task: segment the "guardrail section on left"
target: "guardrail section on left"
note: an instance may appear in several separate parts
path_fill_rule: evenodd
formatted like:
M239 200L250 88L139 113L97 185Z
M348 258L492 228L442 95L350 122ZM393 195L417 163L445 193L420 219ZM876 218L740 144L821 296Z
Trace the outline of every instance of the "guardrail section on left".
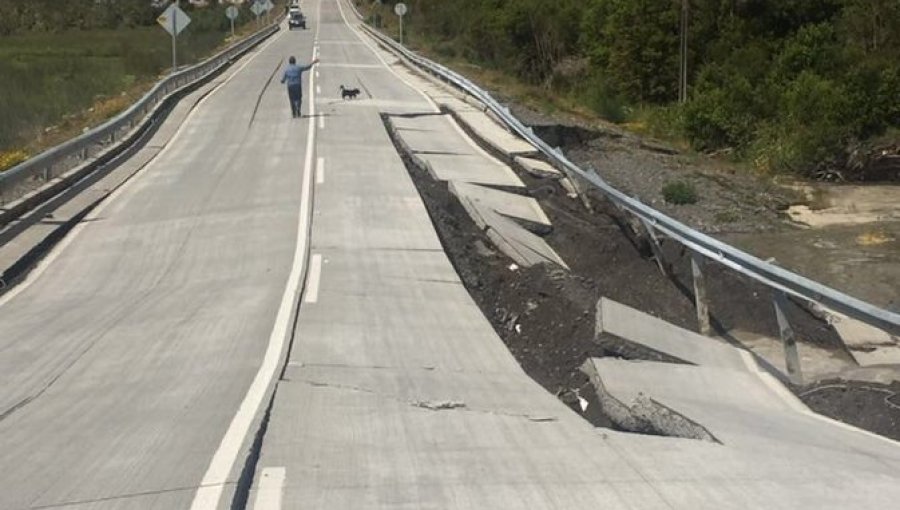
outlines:
M280 29L277 23L259 31L198 64L173 73L159 82L138 101L126 110L103 124L83 134L45 151L0 174L0 229L111 160L139 138L142 133L153 123L162 112L167 101L186 88L198 84L214 75L244 53Z

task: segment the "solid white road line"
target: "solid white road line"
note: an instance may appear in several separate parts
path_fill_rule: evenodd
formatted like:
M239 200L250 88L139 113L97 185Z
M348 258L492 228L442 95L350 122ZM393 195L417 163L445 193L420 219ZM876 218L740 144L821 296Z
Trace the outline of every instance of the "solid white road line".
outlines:
M316 303L318 299L322 265L322 258L321 254L315 254L312 256L309 276L307 282L306 292L304 294L304 303Z
M312 171L316 135L314 119L315 111L315 97L311 97L309 103L309 117L306 153L301 190L297 236L292 268L286 284L264 357L257 373L230 424L203 477L192 502L191 510L217 510L226 483L255 417L258 413L277 372L282 352L287 341L292 315L303 275L307 257L308 234L310 223L310 206L312 187ZM309 83L310 94L314 94L314 75L310 72ZM321 18L321 0L319 4L319 18Z
M254 502L254 510L281 510L282 506L283 490L286 477L286 471L285 467L269 467L263 469L261 473L261 477Z
M324 184L325 176L324 172L325 168L324 169L325 163L325 159L321 157L317 158L316 173L316 181L318 185Z

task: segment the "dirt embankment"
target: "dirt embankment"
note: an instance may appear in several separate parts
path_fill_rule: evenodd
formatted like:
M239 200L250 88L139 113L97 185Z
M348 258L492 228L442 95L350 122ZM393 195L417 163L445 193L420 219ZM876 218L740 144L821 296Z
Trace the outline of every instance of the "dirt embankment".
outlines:
M577 409L577 395L593 401L587 378L578 370L586 358L608 355L594 342L595 306L601 295L642 310L689 329L696 329L696 316L693 304L689 259L674 242L663 245L671 267L670 277L662 274L643 239L632 234L619 212L598 195L590 195L595 210L589 211L577 200L568 197L556 181L539 179L518 171L527 188L521 192L536 198L554 225L546 239L570 267L570 271L546 265L520 269L493 247L486 235L476 227L444 182L437 181L407 160L407 167L425 203L445 249L467 289L526 372L549 391ZM712 265L707 268L714 326L723 333L735 329L773 337L778 335L769 290L734 273ZM842 349L832 330L799 308L788 310L799 337L830 349ZM588 406L587 418L597 425L610 426L594 404Z
M594 342L595 308L599 296L605 296L692 330L696 328L689 261L682 249L673 242L663 246L671 274L662 275L644 238L635 235L618 211L597 194L588 194L594 210L588 211L579 201L568 197L556 181L535 178L517 170L527 189L521 191L537 199L553 223L553 230L545 237L570 267L570 271L545 265L519 269L493 247L486 235L478 229L444 183L436 181L407 160L407 167L425 203L445 249L471 295L528 375L580 413L579 396L589 402L584 417L597 426L613 427L599 405L586 377L579 369L586 358L610 355ZM771 337L778 337L770 290L716 264L706 268L714 327L722 334L735 329ZM831 387L794 388L813 409L832 417L892 437L900 436L895 408L883 396L884 385L851 383L842 390ZM792 304L788 313L800 340L837 352L844 349L833 329ZM780 211L787 202L785 196L773 192L770 205L747 205L746 215L760 207L766 210L761 222L747 220L745 231L764 230L779 222ZM579 129L550 128L538 131L555 145L583 144L597 138L595 132ZM659 193L652 186L642 188L648 193ZM736 195L722 200L740 202ZM741 228L739 221L730 226Z

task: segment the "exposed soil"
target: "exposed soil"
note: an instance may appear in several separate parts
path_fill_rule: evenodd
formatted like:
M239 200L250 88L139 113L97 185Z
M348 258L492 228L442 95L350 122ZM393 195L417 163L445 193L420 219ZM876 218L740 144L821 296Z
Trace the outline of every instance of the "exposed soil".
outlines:
M420 170L404 155L408 170L425 203L445 250L471 295L526 372L541 385L580 412L577 395L590 401L586 418L596 425L610 426L598 407L587 377L578 370L586 358L610 355L594 342L595 306L602 295L689 329L696 329L688 259L674 243L664 244L667 261L671 263L671 277L662 274L642 237L634 235L623 217L600 196L591 196L594 212L587 211L580 201L568 197L556 181L539 179L520 173L529 194L537 199L551 220L554 228L545 238L571 268L570 272L548 264L520 269L496 249L448 190L446 182L435 181L428 173ZM769 291L735 273L710 264L707 273L715 327L723 333L735 328L768 336L778 336ZM831 328L792 304L789 313L799 338L833 349L843 348Z
M613 186L662 212L706 233L733 232L765 232L792 229L784 220L787 207L803 198L799 193L752 175L745 170L725 162L684 154L662 142L637 136L611 124L599 123L588 125L576 119L562 119L546 115L511 103L511 109L517 117L533 127L538 135L553 146L559 146L573 162L586 169L591 169ZM663 185L676 181L688 182L695 190L698 200L695 204L675 205L665 202L662 192Z
M900 441L900 381L888 385L864 382L854 382L835 380L822 382L804 390L799 395L805 403L816 412L896 440Z

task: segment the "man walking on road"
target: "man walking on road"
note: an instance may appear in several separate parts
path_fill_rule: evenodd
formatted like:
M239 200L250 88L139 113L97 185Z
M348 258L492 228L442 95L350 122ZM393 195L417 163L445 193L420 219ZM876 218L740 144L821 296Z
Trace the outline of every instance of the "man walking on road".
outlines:
M320 60L316 58L309 65L303 66L297 65L295 57L291 56L287 67L284 72L281 83L287 83L287 89L292 112L292 117L296 118L301 116L302 90L302 73L309 70Z

